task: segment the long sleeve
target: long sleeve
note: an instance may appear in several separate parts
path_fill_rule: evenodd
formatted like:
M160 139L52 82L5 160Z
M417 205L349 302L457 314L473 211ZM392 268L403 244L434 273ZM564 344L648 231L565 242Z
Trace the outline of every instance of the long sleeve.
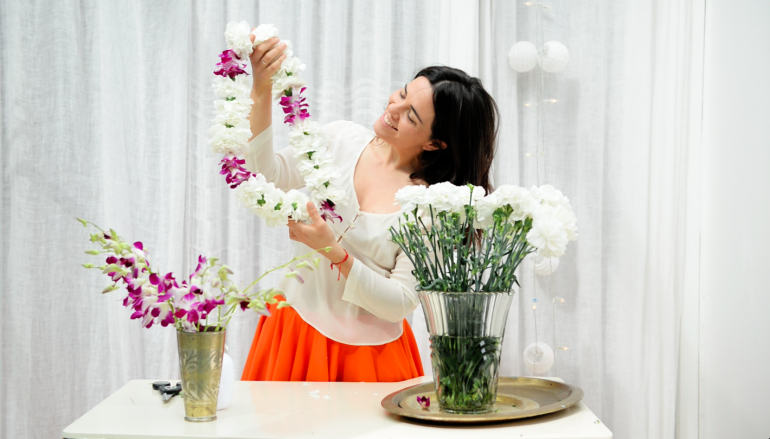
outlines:
M274 183L279 189L283 190L298 189L305 186L304 180L296 165L296 161L293 157L293 152L290 146L284 148L277 152L273 151L273 137L272 126L269 126L251 141L245 155L246 167L249 171L263 174L268 181Z
M292 147L288 146L275 153L273 147L273 133L271 125L258 135L250 142L245 155L246 167L249 171L263 174L267 181L274 183L281 190L299 189L305 186L304 179L298 168ZM329 142L329 147L333 148L336 140L340 132L353 123L343 120L329 123L323 126L323 130Z
M355 261L347 278L342 300L358 305L380 318L390 322L399 322L412 313L419 303L418 297L414 289L416 282L412 272L413 266L407 255L399 251L396 257L396 263L388 278L377 273L357 259Z

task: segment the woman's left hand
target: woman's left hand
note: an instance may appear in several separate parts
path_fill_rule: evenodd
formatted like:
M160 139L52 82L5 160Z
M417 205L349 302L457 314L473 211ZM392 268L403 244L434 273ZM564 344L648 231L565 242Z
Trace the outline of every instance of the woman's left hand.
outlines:
M333 230L320 215L317 208L312 202L308 202L307 207L307 211L314 224L306 224L299 222L289 221L288 225L289 229L289 236L291 240L300 242L313 249L318 250L327 247L334 247L336 243L336 239Z

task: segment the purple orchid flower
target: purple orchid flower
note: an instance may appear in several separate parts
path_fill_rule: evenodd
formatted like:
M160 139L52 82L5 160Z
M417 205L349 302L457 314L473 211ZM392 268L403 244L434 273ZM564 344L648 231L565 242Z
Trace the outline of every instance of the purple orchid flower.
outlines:
M222 175L226 175L226 181L230 186L231 190L237 187L243 182L248 180L251 176L255 175L243 167L246 161L232 155L232 157L224 157L220 163L222 166L220 173Z
M198 263L194 273L196 275L200 274L201 271L207 262L207 258L199 254Z
M320 215L325 221L329 221L334 222L334 220L339 220L341 224L343 219L340 215L335 212L335 207L334 203L329 200L324 200L321 204L319 210Z
M248 74L243 68L247 65L239 63L240 58L233 50L226 50L219 55L221 61L216 65L221 67L214 74L232 79L241 74Z
M202 303L201 308L204 312L208 314L219 306L225 304L224 299L218 298L220 299L214 298L210 299L205 299Z
M289 96L282 96L279 103L286 115L283 123L294 125L297 121L297 120L302 121L311 116L310 115L307 110L309 105L305 102L306 98L300 95L305 91L306 87L303 87L299 92L293 93Z
M425 410L428 410L430 406L430 397L424 396L417 396L417 401L420 406Z

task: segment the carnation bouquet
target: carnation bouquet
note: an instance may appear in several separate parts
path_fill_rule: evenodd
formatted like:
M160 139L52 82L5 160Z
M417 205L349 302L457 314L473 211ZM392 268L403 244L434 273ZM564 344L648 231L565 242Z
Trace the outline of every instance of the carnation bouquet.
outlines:
M509 292L514 284L518 284L515 271L528 254L535 252L544 257L560 257L565 251L568 242L577 239L576 218L568 199L550 184L529 189L505 184L487 196L483 188L470 185L456 186L450 183L440 183L432 186L407 186L396 193L396 201L400 203L404 218L398 228L390 227L392 239L410 257L415 269L415 276L418 282L417 289L450 292Z
M483 188L471 185L456 186L446 182L429 186L408 186L396 193L396 200L401 206L403 216L397 227L390 227L391 238L411 260L430 335L433 372L440 406L445 411L461 413L479 413L491 410L495 400L501 344L514 284L518 285L516 270L524 259L532 253L548 258L557 258L564 254L568 242L577 239L576 217L568 200L560 191L549 185L527 189L517 186L503 185L487 196Z

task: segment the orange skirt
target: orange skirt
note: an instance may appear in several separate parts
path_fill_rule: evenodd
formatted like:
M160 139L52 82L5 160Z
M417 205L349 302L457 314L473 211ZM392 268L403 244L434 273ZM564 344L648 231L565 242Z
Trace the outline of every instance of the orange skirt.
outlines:
M386 382L402 381L424 375L419 353L412 331L405 319L403 323L404 330L401 337L389 343L373 346L356 346L339 343L326 337L304 321L292 307L277 309L274 304L270 309L271 317L261 316L241 380L255 381Z

